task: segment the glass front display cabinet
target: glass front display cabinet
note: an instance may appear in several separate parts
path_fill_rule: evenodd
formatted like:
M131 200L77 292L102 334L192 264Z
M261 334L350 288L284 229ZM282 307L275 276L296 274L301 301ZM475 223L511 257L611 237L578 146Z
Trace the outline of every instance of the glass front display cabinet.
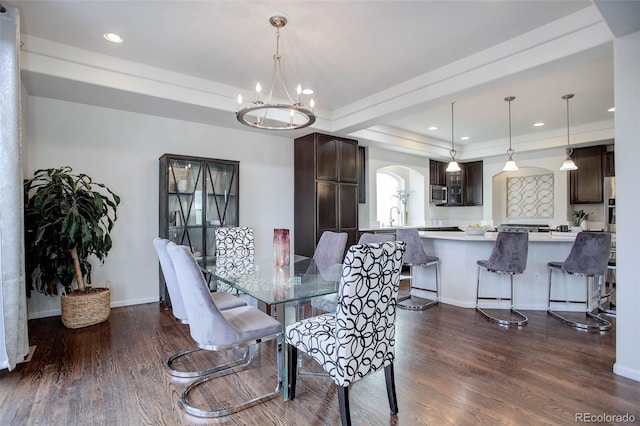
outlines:
M221 226L238 226L239 194L239 162L182 155L164 154L159 158L159 236L181 245L189 246L197 260L210 261L215 257L215 230ZM162 273L160 273L160 299L167 308L171 304Z

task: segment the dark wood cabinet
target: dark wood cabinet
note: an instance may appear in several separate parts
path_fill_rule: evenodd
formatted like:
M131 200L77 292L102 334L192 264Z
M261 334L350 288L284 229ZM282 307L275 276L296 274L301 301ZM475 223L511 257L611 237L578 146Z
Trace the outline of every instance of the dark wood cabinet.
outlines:
M447 163L434 160L430 160L430 185L441 185L447 187L447 206L478 206L483 204L483 161L477 161L464 163L458 162L461 170L457 172L446 172Z
M578 169L569 172L570 200L570 204L598 204L603 202L603 184L605 167L606 147L603 145L574 149L572 157Z
M483 161L472 162L464 163L464 191L465 205L470 206L478 206L483 204Z
M237 226L239 222L239 162L181 155L165 154L159 158L159 236L171 240L177 244L189 246L197 259L210 259L215 257L215 230L221 226ZM166 307L170 306L170 301L162 273L160 273L160 298Z
M367 176L367 152L365 146L358 146L358 203L366 203Z
M614 177L615 175L615 155L614 151L608 151L606 152L605 163L605 177Z
M445 171L447 166L447 163L442 162L434 160L430 160L429 164L430 168L430 184L435 185L446 186L447 184Z
M448 206L464 206L464 190L463 192L464 184L464 165L460 163L461 170L457 172L450 172L446 173L447 201Z
M357 141L318 133L314 133L294 140L294 146L294 223L294 249L296 254L311 256L323 231L346 232L348 237L347 247L357 242L358 222L359 182L362 178L360 153Z

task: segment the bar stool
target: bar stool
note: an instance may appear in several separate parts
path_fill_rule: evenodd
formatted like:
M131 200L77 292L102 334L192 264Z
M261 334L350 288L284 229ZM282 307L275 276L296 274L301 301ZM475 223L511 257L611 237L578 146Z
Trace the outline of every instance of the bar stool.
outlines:
M598 292L599 296L598 303L598 310L610 316L616 316L616 305L614 301L614 284L616 280L616 259L613 258L608 260L607 270L603 279L599 279L599 285ZM606 308L603 304L604 299L608 302L610 308ZM609 286L606 290L607 282Z
M605 275L610 254L611 240L611 234L599 232L579 232L569 254L564 262L548 262L549 276L549 289L548 314L566 324L582 330L603 331L611 328L610 322L592 313L589 308L592 297L592 287L590 283L590 279L603 281ZM586 278L586 300L569 300L568 295L564 299L552 298L552 273L555 269L569 275L582 276ZM584 304L586 317L591 318L595 323L578 322L556 312L550 307L553 302L563 302L567 304ZM600 303L600 292L597 296Z
M409 310L423 310L434 306L439 303L439 258L434 256L427 256L425 252L417 229L398 229L396 232L396 240L406 242L406 249L403 261L403 264L410 267L410 276L401 278L409 278L410 282L410 291L414 288L431 293L435 295L435 300L425 299L413 296L398 302L398 307ZM435 289L414 286L413 281L413 268L416 266L435 266Z
M514 325L519 326L525 325L529 322L527 316L515 309L513 303L513 291L514 275L523 273L526 268L528 252L528 232L499 232L490 256L489 260L478 260L476 304L475 309L484 316L487 320L495 322L501 325L510 326ZM480 280L481 268L493 273L510 275L510 293L508 298L497 296L480 296ZM498 318L490 315L479 306L479 300L494 300L501 301L506 300L510 302L510 312L520 318L516 320Z

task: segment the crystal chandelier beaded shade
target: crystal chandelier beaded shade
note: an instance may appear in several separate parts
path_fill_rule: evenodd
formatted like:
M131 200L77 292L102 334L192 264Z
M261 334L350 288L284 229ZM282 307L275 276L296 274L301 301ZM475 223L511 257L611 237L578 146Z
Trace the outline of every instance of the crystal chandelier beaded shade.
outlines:
M304 128L313 124L317 120L314 111L314 102L312 98L308 108L301 102L302 86L298 85L296 91L296 100L294 101L289 93L284 76L280 52L279 51L280 31L287 23L287 18L281 15L274 15L269 18L270 24L276 28L276 51L273 57L273 68L270 88L265 101L260 98L262 88L260 83L256 83L256 98L249 106L243 107L242 95L238 95L238 110L235 116L239 122L250 127L269 130L290 130ZM272 103L276 82L281 83L284 92L290 103Z

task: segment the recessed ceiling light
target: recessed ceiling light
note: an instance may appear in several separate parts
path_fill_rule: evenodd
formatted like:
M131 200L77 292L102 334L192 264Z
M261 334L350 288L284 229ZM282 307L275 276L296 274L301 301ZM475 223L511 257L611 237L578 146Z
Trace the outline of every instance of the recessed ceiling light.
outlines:
M310 95L314 93L313 89L306 88L302 90L302 93L306 95Z
M609 112L615 112L615 107L611 107L613 108L609 108L608 111Z
M114 33L104 33L103 36L106 40L115 43L119 43L117 44L123 43L124 39L119 35Z
M465 141L470 139L470 137L466 136L462 137L461 136L461 140L464 140Z
M536 122L538 123L534 123L533 126L536 127L540 127L545 125L545 123L543 122Z
M428 130L433 131L437 130L439 128L435 126L430 126L428 129Z

